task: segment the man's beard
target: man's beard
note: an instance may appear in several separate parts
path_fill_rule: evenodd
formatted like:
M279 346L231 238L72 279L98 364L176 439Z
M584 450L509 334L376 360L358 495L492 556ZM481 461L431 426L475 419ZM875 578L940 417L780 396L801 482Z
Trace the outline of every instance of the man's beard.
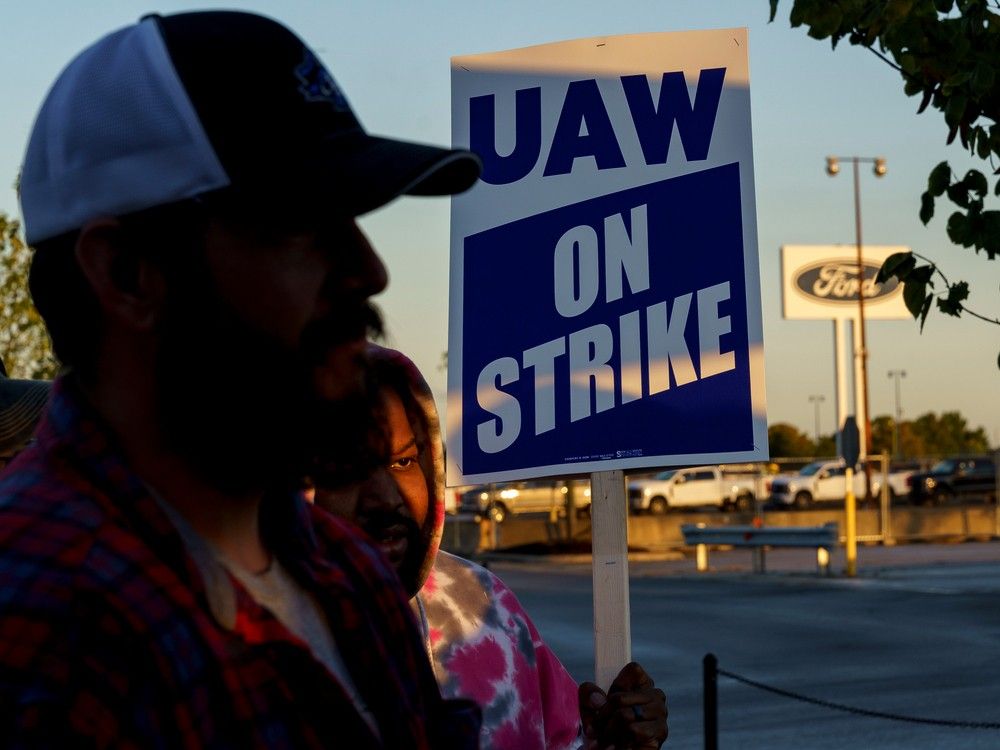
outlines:
M298 487L316 457L355 451L375 429L367 377L358 377L355 391L336 401L318 397L313 371L331 348L366 335L381 336L382 324L378 310L367 299L343 297L335 301L328 316L305 326L298 346L292 349L242 320L214 291L207 270L190 271L180 290L173 293L161 329L161 343L156 364L158 413L166 444L209 484L227 493L238 494ZM357 362L363 375L366 362Z
M389 533L403 533L408 541L405 557L400 561L392 560L397 573L407 592L412 596L418 591L417 579L420 569L426 555L427 547L419 526L409 513L403 513L393 510L372 509L359 511L356 523L376 542L382 542Z

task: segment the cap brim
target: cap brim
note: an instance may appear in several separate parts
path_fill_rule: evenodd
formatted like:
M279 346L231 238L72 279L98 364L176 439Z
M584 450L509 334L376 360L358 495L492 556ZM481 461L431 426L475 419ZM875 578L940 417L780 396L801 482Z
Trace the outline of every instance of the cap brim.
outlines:
M482 162L472 151L446 148L357 133L330 138L325 145L325 153L318 156L314 169L326 173L315 176L336 191L338 204L358 216L384 205L400 195L427 196L441 196L461 193L474 185L481 174Z
M0 453L6 453L23 445L31 436L47 403L51 385L49 381L15 380L0 377Z

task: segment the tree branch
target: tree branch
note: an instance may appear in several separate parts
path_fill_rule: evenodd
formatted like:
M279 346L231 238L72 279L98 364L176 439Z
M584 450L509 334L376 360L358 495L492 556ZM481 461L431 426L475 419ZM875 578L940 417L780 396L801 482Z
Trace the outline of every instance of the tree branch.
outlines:
M883 54L869 45L865 47L873 54L899 73L905 77L913 78L910 75L894 62Z
M940 276L947 288L951 288L951 283L943 272L934 261L916 252L911 252L914 256L928 263L933 269L934 273ZM972 310L967 307L962 303L961 308L962 312L970 315L985 322L997 325L1000 325L1000 319L995 319L987 317Z

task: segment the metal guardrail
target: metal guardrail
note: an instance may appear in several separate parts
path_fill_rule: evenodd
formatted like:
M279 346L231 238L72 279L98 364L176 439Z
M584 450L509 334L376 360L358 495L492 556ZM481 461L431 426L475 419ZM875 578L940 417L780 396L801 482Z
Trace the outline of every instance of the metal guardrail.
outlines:
M682 524L681 529L686 544L696 546L697 570L701 572L708 570L708 545L723 545L739 547L752 547L761 550L765 547L788 547L815 548L817 552L817 569L822 574L829 574L829 550L839 544L839 531L836 523L828 523L822 526L804 527L773 527L752 525L712 526L700 524ZM755 558L755 570L763 573L764 561L762 554Z

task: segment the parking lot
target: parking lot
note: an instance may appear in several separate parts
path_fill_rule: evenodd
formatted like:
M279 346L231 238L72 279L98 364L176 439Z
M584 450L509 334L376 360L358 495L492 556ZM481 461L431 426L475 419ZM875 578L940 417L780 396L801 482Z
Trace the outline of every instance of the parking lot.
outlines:
M716 653L721 668L773 686L816 698L874 710L925 718L1000 723L1000 542L949 545L902 545L895 547L864 547L859 551L860 575L855 579L815 576L813 556L805 549L769 552L767 575L750 574L750 552L739 550L712 555L713 572L696 575L692 559L631 562L632 653L669 693L671 748L703 748L701 670L704 653ZM801 703L719 678L721 748L842 748L846 746L888 748L1000 748L999 730L947 728L869 718ZM545 637L577 680L593 678L590 563L565 559L561 562L491 562L491 568L513 587ZM842 555L833 555L833 570L843 570Z

